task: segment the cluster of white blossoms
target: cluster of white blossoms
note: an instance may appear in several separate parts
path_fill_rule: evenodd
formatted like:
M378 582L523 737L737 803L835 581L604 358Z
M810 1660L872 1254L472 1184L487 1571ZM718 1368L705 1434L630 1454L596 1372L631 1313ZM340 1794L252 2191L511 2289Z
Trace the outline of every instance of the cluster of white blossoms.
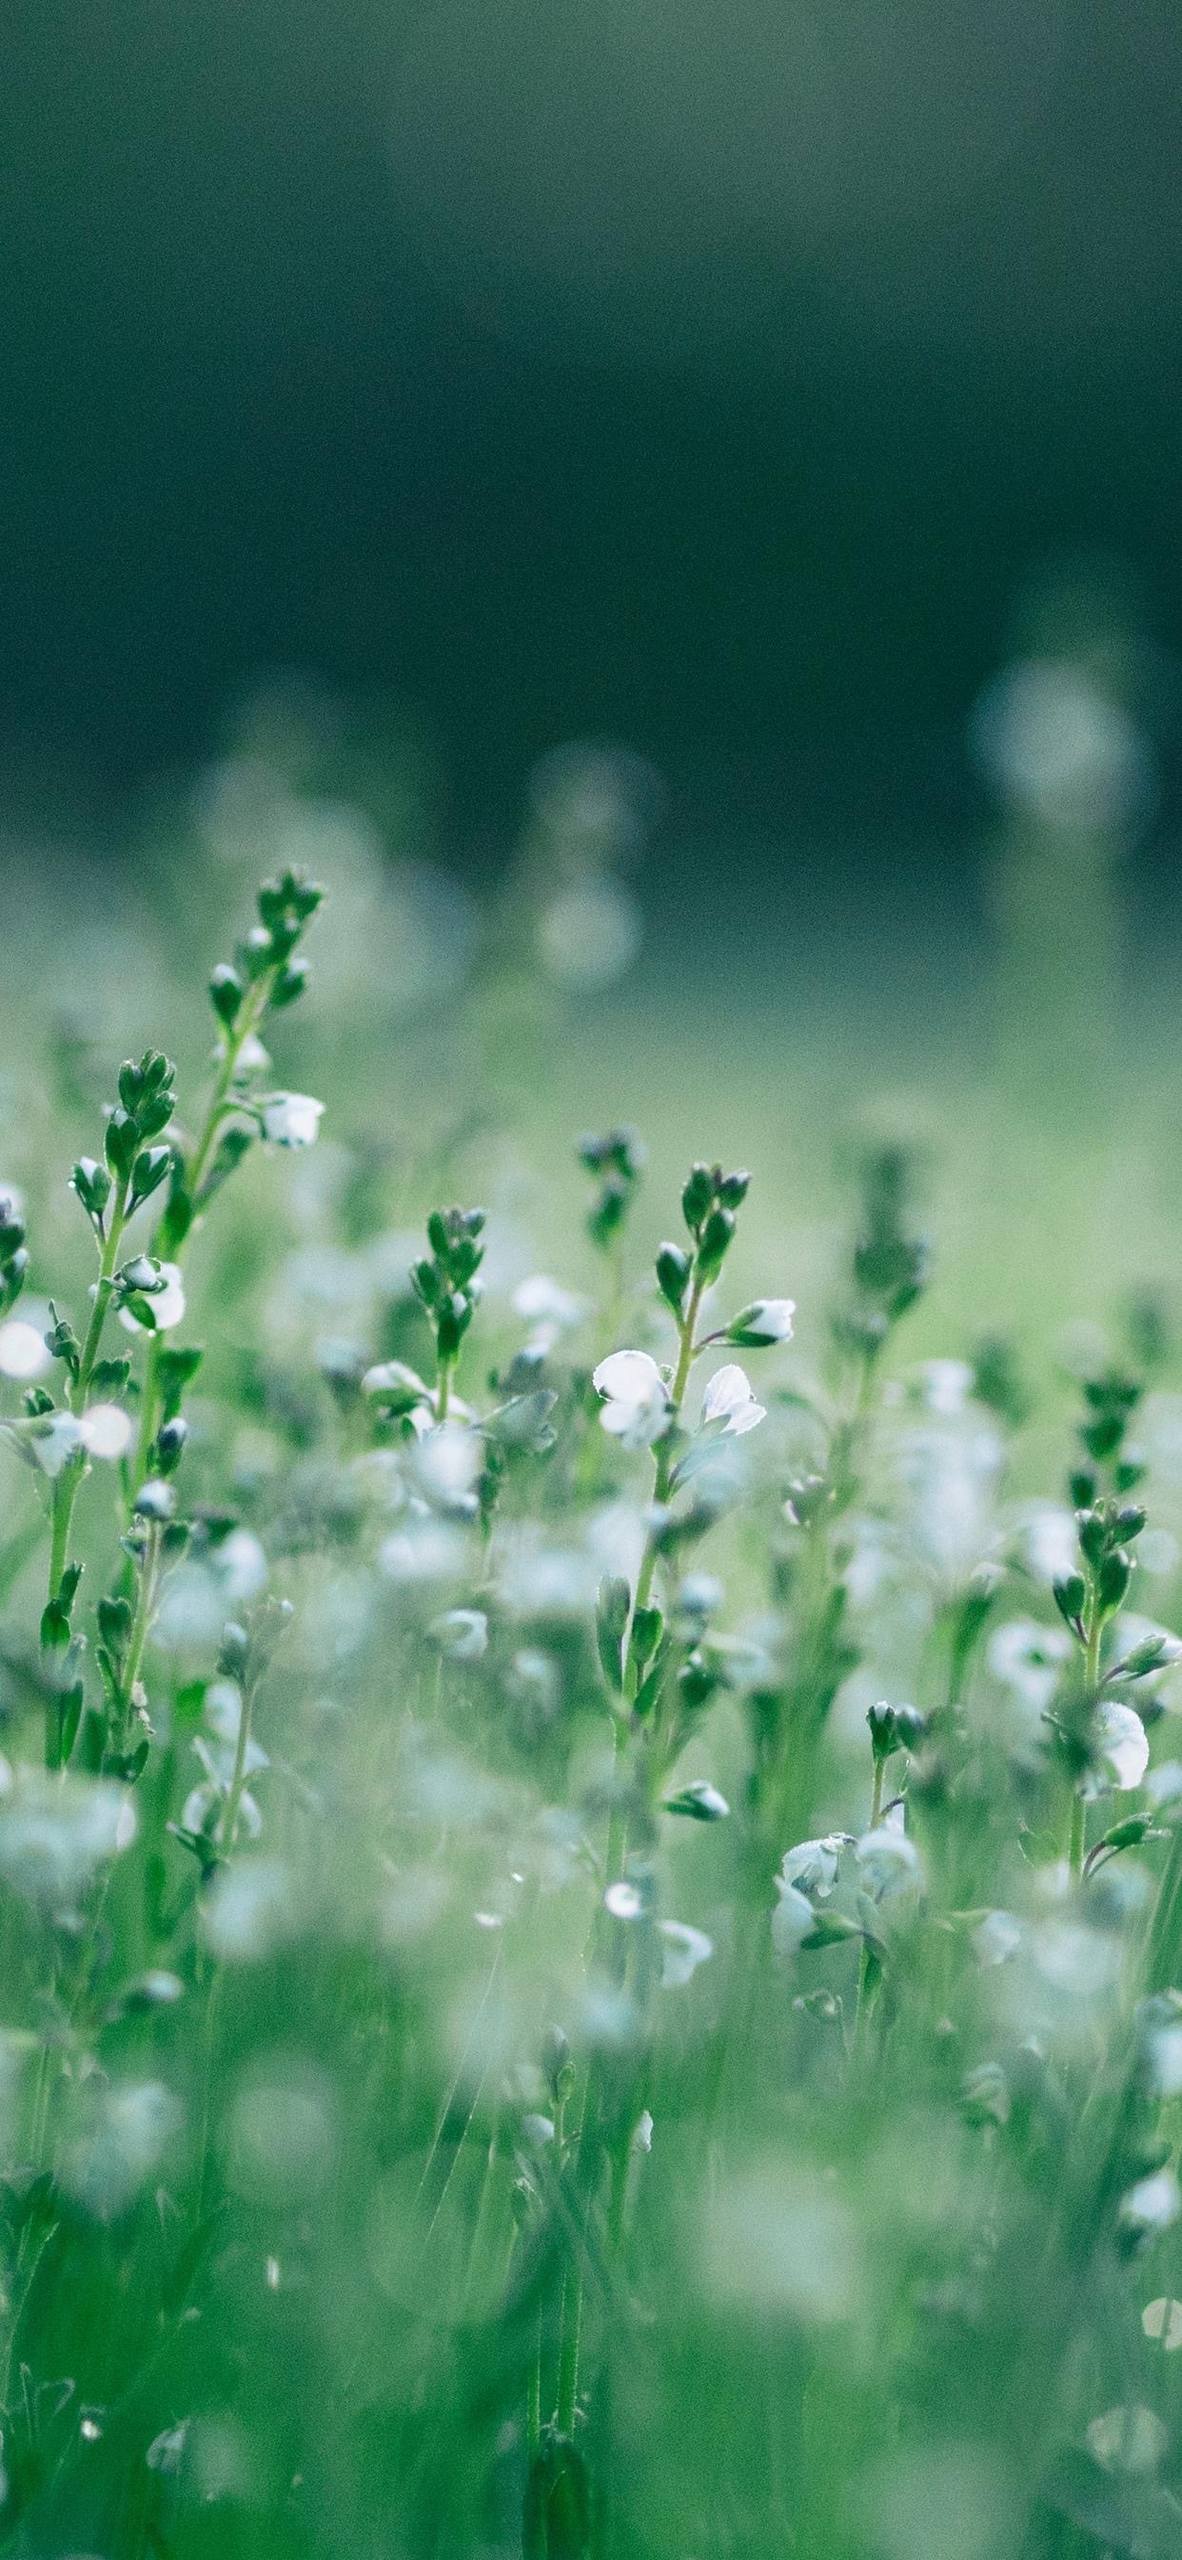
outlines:
M604 1430L630 1449L652 1447L667 1431L674 1412L667 1375L645 1351L626 1349L607 1356L595 1369L592 1382L603 1400L599 1418ZM744 1370L735 1362L719 1368L707 1382L701 1402L699 1429L717 1426L718 1436L743 1436L765 1419L766 1408L757 1401Z

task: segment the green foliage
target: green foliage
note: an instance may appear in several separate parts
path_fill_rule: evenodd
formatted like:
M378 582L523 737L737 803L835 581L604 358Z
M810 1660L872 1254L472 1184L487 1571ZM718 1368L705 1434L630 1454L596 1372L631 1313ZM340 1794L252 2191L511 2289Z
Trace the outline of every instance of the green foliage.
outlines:
M916 1208L924 1167L893 1140L856 1152L850 1234L806 1284L779 1212L760 1229L762 1175L658 1161L651 1228L634 1131L583 1142L590 1251L545 1150L525 1207L490 1131L428 1138L422 1091L400 1105L415 1143L383 1154L354 1117L306 1169L321 1105L272 1084L260 1032L298 996L318 888L285 870L209 987L218 1043L203 1091L154 1048L121 1068L98 1156L77 1093L60 1137L75 1199L59 1236L52 1190L0 1198L0 1431L11 1519L0 1554L0 1980L2 2550L168 2560L666 2560L823 2551L843 2560L1076 2560L1177 2550L1177 2350L1182 2339L1182 1772L1172 1749L1177 1514L1169 1322L1142 1296L1112 1352L1092 1340L1071 1361L1074 1414L1019 1306L962 1352ZM432 1206L472 1176L491 1208Z

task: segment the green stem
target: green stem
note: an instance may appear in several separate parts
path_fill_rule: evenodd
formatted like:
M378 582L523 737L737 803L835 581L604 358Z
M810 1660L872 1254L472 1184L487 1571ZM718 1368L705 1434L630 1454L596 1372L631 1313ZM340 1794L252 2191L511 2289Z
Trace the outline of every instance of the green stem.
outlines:
M141 1565L137 1602L121 1679L123 1702L124 1730L140 1670L145 1645L154 1612L162 1532L154 1522L150 1527Z
M125 1177L112 1195L110 1223L102 1243L98 1279L89 1321L69 1399L69 1409L77 1418L84 1413L99 1352L126 1217L127 1181ZM74 1506L83 1471L83 1459L72 1456L54 1482L51 1510L51 1545L48 1595L51 1602L56 1598L68 1560L69 1542Z
M242 1050L248 1038L256 1033L266 1013L277 972L272 968L267 970L245 997L233 1028L226 1031L224 1055L214 1085L205 1121L187 1170L187 1188L194 1203L206 1172L221 1122L232 1105L231 1090Z
M668 1497L672 1467L671 1441L684 1399L695 1352L694 1338L703 1289L701 1281L695 1281L691 1288L684 1316L679 1322L679 1342L678 1357L669 1393L670 1409L669 1428L656 1451L653 1496L654 1507L661 1509ZM637 1580L633 1615L647 1607L651 1593L658 1553L657 1536L651 1531L645 1545ZM629 1663L630 1692L634 1696L639 1685L640 1665L633 1655Z
M219 1844L228 1850L233 1850L241 1801L245 1785L246 1759L250 1733L254 1689L246 1685L241 1692L241 1703L235 1745L235 1754L230 1785L218 1830Z
M1077 1787L1072 1792L1068 1849L1068 1863L1072 1881L1077 1884L1082 1880L1086 1845L1086 1804L1082 1794Z

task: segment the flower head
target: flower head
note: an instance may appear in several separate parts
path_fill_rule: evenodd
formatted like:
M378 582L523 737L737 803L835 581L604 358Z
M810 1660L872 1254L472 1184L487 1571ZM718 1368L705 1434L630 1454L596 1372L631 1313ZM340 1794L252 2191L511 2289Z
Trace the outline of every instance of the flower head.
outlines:
M265 1142L287 1148L309 1147L316 1141L324 1105L314 1097L290 1092L276 1092L265 1099L261 1106L262 1134Z
M737 1364L726 1364L711 1377L704 1392L701 1415L702 1424L719 1423L724 1435L741 1436L755 1427L765 1418L766 1410L755 1398L745 1371Z
M794 1300L784 1299L760 1299L751 1303L732 1319L726 1330L727 1340L741 1347L764 1347L791 1339L796 1308Z
M157 1266L159 1285L144 1289L120 1309L120 1320L128 1331L146 1330L159 1332L173 1329L184 1320L186 1301L181 1269L175 1262L161 1261Z
M604 1429L629 1448L651 1447L664 1433L672 1410L668 1390L656 1363L643 1351L623 1350L607 1356L593 1372L593 1383L604 1401L599 1418Z

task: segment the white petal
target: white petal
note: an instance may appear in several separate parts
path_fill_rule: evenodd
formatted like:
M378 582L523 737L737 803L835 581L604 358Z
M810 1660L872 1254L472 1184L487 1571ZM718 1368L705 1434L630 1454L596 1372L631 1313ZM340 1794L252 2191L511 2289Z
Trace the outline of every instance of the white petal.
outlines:
M799 1950L805 1937L814 1926L815 1915L806 1895L794 1884L779 1880L777 1884L778 1901L771 1920L772 1943L778 1955L793 1957Z
M663 1391L659 1368L647 1353L635 1350L623 1350L607 1356L593 1371L593 1384L601 1395L621 1404L639 1405L647 1401L657 1389Z
M28 1447L35 1462L49 1478L55 1479L83 1444L79 1422L68 1412L56 1412L44 1418L29 1436Z
M1110 1776L1110 1782L1119 1792L1138 1788L1148 1764L1149 1740L1140 1718L1133 1708L1114 1701L1102 1701L1097 1710L1097 1723L1100 1752Z
M706 1934L691 1925L674 1921L665 1921L658 1924L665 1946L662 1979L662 1988L680 1988L688 1982L697 1968L713 1955L713 1942Z
M313 1097L296 1093L280 1092L267 1097L262 1106L262 1128L265 1141L284 1147L295 1148L311 1146L316 1140L324 1105Z
M729 1436L742 1436L759 1425L766 1416L766 1409L752 1397L749 1403L739 1408L728 1421L724 1428Z
M725 1365L713 1374L705 1389L702 1406L702 1420L706 1422L730 1417L754 1401L750 1383L741 1365L732 1363Z
M603 1429L620 1440L623 1446L633 1450L651 1447L666 1429L670 1409L667 1394L659 1380L647 1397L637 1403L609 1400L602 1406L599 1417Z

